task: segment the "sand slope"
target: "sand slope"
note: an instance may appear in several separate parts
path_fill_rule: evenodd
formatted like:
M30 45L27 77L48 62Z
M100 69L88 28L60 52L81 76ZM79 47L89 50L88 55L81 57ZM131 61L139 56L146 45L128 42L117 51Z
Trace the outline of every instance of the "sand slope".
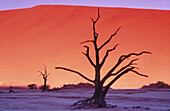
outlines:
M92 23L89 17L96 18L97 16L97 8L87 7L59 6L36 6L36 7L25 9L4 11L0 11L0 62L1 69L0 74L1 77L0 82L3 82L7 84L26 85L29 83L41 83L41 78L37 78L37 70L42 70L43 64L46 64L52 74L49 78L49 84L53 86L69 83L79 82L84 80L75 75L73 75L67 72L57 71L53 68L56 66L64 66L73 68L78 70L91 78L94 78L93 71L94 71L86 59L81 53L85 49L78 43L92 38ZM109 55L116 58L108 60L102 71L102 76L115 63L117 58L122 54L126 54L130 52L138 52L142 50L148 50L152 52L153 56L142 56L139 62L140 71L149 75L149 79L140 78L136 81L138 77L131 74L122 78L122 80L117 82L115 86L119 88L130 87L140 87L144 84L160 80L167 82L169 82L170 62L169 56L170 52L169 48L170 34L169 30L170 28L170 11L162 10L144 10L120 8L101 8L100 12L101 14L101 18L97 24L97 31L100 37L99 44L101 44L105 40L120 26L122 27L118 34L106 48L111 48L117 43L121 44L115 52ZM104 48L101 57L106 53ZM134 81L134 83L129 83L129 81ZM95 56L91 55L92 59Z

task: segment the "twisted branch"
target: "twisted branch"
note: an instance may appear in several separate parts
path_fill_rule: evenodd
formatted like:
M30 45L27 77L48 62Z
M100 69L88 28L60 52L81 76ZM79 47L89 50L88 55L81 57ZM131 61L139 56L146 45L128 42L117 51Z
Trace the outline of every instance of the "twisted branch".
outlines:
M44 65L44 73L41 71L37 71L41 74L38 76L41 76L42 74L43 78L47 78L48 77L50 73L47 72L47 68L45 64Z
M130 56L135 55L135 56L138 56L143 54L146 53L146 54L153 54L151 52L148 52L148 51L143 51L139 53L131 53L127 55L123 55L119 58L118 62L116 64L105 76L105 77L103 77L103 79L102 79L102 83L104 83L111 76L112 73L125 59L129 58ZM136 61L136 59L131 61L132 63L131 64L133 63L133 61ZM129 64L130 64L130 63Z
M84 75L77 71L70 69L62 67L55 67L55 69L60 69L64 70L75 73L79 75L90 82L94 83L94 81L84 76Z
M84 46L86 49L87 47L87 49L86 53L82 52L87 58L91 64L91 65L95 67L95 65L91 59L89 55L89 47L88 46Z
M100 65L100 69L102 67L105 62L107 57L108 57L109 53L110 52L116 49L116 47L120 44L116 44L113 48L106 51L106 54L103 59Z
M137 56L141 55L145 53L148 54L152 54L152 53L147 51L143 51L139 53L131 53L127 55L122 55L119 59L120 62L128 58L133 55Z
M105 96L110 86L117 80L122 76L130 71L131 71L141 76L148 77L147 75L141 74L133 69L136 67L131 67L133 68L129 68L125 70L118 75L105 87L103 95L104 94Z
M84 41L79 44L83 44L89 42L95 42L92 40L86 40L88 41Z
M114 34L112 34L108 40L104 43L102 43L104 44L100 46L99 49L99 50L103 48L105 45L109 43L113 36L115 36L121 27L119 27Z
M96 41L98 37L98 33L96 33L95 26L95 25L99 19L100 17L99 9L100 10L98 7L98 16L96 20L95 21L92 17L91 19L93 23L93 31L94 41Z
M98 21L100 17L100 12L99 14L100 8L98 8L98 16L96 20L95 21L92 17L91 20L92 20L94 24Z
M133 72L141 76L148 77L148 76L140 73L134 70L130 70Z
M133 65L133 62L138 60L140 59L134 59L130 61L128 65L127 63L127 65L123 67L115 73L110 73L105 76L102 80L101 82L104 83L109 77L114 75L114 76L118 74L130 66ZM135 67L131 66L133 67L130 68L137 68Z

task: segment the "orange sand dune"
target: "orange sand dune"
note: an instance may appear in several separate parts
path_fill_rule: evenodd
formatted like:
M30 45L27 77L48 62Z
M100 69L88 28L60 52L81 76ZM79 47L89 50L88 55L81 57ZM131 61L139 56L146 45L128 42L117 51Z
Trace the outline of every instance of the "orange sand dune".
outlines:
M0 11L0 63L0 82L2 82L6 85L25 85L32 83L42 84L42 78L37 76L39 75L38 70L43 70L43 64L46 64L51 75L49 76L48 83L52 86L60 86L66 83L70 83L87 82L77 75L68 72L56 70L53 68L56 66L63 66L78 70L86 75L90 78L94 79L94 70L81 52L86 50L79 43L92 38L92 23L89 17L96 18L97 16L97 8L89 7L58 6L37 6L32 8L6 11ZM102 70L102 76L113 66L121 54L127 54L131 52L139 52L143 50L151 51L153 55L144 55L140 56L140 60L138 62L139 72L150 75L148 79L129 73L116 82L112 87L115 88L136 88L140 87L144 84L146 84L160 80L168 83L170 80L170 55L170 31L169 33L170 25L170 11L162 10L126 9L127 8L101 8L100 13L101 17L96 25L96 29L99 34L99 44L103 43L120 25L122 28L119 32L107 46L107 48L112 48L115 44L120 43L120 45L117 50L111 53L105 65ZM105 53L106 47L101 54L101 58ZM91 56L94 57L93 52L91 49ZM88 45L92 45L89 42Z

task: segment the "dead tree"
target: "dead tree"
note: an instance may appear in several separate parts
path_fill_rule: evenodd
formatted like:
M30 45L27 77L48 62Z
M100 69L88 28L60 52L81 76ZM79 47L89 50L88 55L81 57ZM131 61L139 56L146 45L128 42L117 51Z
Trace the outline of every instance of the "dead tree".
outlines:
M94 80L90 79L83 74L79 72L68 68L62 67L55 67L55 69L60 69L72 72L77 74L95 85L95 89L94 93L92 97L85 100L77 101L79 102L74 103L74 105L89 105L97 107L104 107L107 105L105 99L106 93L107 95L108 90L112 84L116 81L122 76L128 73L128 72L132 72L138 75L145 77L147 77L147 75L142 74L137 71L136 69L139 69L134 65L138 65L135 63L138 59L134 59L130 61L124 66L120 68L119 68L122 63L126 60L132 56L139 56L143 54L151 54L151 53L147 51L143 51L139 53L130 53L126 55L121 55L118 60L116 64L107 72L106 72L104 77L102 79L101 76L101 69L105 63L106 60L110 53L116 49L119 44L116 44L113 48L109 49L105 52L105 56L100 60L99 58L101 49L107 45L111 40L114 36L116 36L121 27L118 28L103 44L99 46L97 43L97 42L99 35L96 30L96 28L95 26L99 19L100 19L100 15L99 10L98 8L98 16L96 20L95 21L92 17L91 19L93 24L93 40L88 40L81 43L82 44L88 43L92 43L94 47L95 53L95 60L93 61L90 56L89 51L90 50L89 46L85 45L83 46L86 48L86 52L82 52L90 63L94 68L95 72L95 76ZM111 77L111 76L115 76L116 77L112 80L104 87L104 84L107 79ZM118 71L115 69L119 69Z
M42 76L44 81L44 84L42 88L42 91L47 91L47 77L48 77L50 73L47 72L47 68L44 64L44 73L40 71L37 71L41 74L38 76Z

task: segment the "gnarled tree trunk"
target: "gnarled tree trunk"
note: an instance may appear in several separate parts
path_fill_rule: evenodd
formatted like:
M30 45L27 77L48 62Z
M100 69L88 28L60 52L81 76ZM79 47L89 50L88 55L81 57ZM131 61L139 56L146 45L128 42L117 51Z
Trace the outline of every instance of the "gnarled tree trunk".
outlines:
M44 83L42 91L46 91L47 89L47 78L44 77L43 80L44 78Z
M96 84L95 85L95 89L94 93L92 97L94 100L95 101L94 104L96 104L97 107L102 107L106 106L105 96L103 92L103 86L100 82Z

